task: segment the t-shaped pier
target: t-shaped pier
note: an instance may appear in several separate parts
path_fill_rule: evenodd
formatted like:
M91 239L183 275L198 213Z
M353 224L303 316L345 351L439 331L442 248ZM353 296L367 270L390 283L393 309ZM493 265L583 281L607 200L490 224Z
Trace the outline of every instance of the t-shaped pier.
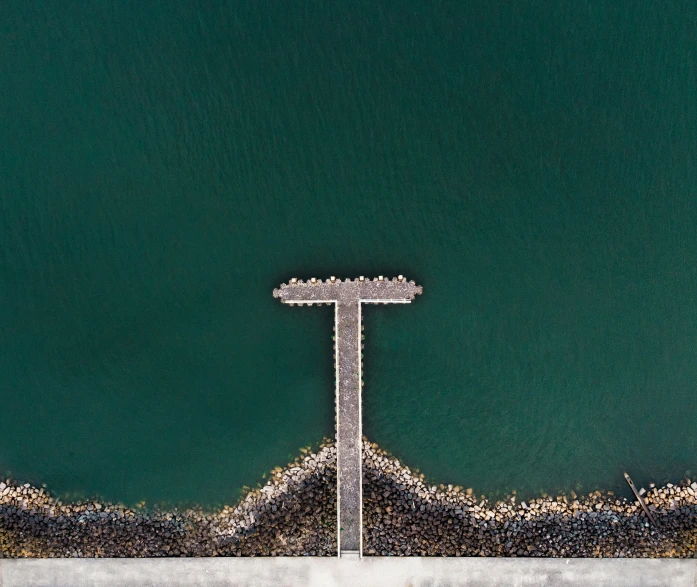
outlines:
M362 422L361 411L362 367L361 354L362 346L361 304L410 303L423 288L401 276L387 280L382 276L371 280L363 277L342 281L333 277L324 281L312 278L306 282L294 278L273 291L273 295L284 303L292 305L335 304L336 432L338 485L337 513L338 517L338 556L353 555L362 556Z

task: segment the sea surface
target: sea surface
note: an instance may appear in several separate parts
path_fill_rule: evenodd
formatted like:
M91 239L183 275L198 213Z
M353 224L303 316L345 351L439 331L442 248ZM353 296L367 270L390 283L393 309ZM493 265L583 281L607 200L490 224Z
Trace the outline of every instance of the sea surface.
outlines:
M289 308L272 299L272 289L290 278L404 274L425 288L411 306L366 308L364 433L434 482L459 484L489 495L606 489L624 492L624 470L639 484L697 475L697 6L693 0L483 1L309 0L305 2L24 0L0 5L0 474L45 485L60 496L99 496L128 503L230 504L267 472L334 433L332 308Z

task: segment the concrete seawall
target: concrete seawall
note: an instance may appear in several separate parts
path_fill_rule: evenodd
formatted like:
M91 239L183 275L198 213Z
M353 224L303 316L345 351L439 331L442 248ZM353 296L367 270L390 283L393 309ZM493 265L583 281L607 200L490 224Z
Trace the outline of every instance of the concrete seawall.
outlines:
M697 560L599 560L557 559L553 560L489 559L366 558L362 560L341 559L299 558L252 559L246 559L32 560L0 560L0 587L297 587L524 587L694 587L697 583Z

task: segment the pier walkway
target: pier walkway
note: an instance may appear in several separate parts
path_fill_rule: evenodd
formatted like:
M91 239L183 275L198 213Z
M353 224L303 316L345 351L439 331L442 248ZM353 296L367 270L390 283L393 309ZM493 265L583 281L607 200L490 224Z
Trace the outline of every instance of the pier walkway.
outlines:
M422 287L400 276L389 280L382 276L372 279L361 278L341 280L333 277L324 281L312 278L306 282L296 279L273 290L273 296L290 305L335 304L336 434L338 484L337 497L338 533L338 556L355 555L362 556L362 425L361 402L362 380L362 331L361 304L366 303L378 304L397 303L410 303L417 295L422 293Z

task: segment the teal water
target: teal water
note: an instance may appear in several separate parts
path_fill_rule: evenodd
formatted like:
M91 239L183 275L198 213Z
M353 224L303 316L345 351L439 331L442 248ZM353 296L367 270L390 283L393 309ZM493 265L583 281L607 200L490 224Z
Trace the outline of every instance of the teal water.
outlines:
M424 286L424 294L410 307L367 307L364 416L368 436L435 481L473 486L480 492L622 489L624 469L638 481L678 479L697 466L697 9L692 1L478 2L311 1L298 3L79 1L55 3L26 0L0 6L0 473L43 484L61 495L95 494L122 501L228 503L303 446L333 434L332 309L285 308L271 297L272 288L291 277L405 274Z

